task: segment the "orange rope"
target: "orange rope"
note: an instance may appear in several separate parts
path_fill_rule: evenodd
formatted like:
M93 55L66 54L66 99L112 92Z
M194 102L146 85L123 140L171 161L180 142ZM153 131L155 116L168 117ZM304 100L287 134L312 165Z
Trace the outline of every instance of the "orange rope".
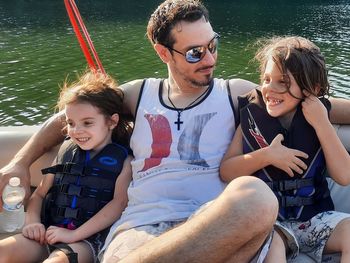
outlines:
M95 48L89 34L81 17L78 9L74 1L75 0L63 0L72 26L81 48L89 66L92 71L96 71L98 70L104 74L106 73L99 58ZM79 26L83 32L84 38L82 35ZM92 58L91 53L93 54L94 59ZM87 40L88 46L86 43ZM78 24L77 22L78 19Z

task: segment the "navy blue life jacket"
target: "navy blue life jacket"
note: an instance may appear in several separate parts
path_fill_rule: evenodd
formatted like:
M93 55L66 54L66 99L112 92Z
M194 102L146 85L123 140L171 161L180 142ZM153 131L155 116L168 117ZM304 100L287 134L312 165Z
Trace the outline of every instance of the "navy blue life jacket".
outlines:
M127 149L118 144L112 143L105 146L100 152L90 159L90 152L81 149L70 141L66 141L61 147L57 156L56 165L41 170L43 174L51 173L55 174L54 178L54 182L48 193L43 201L41 212L41 221L47 227L51 225L56 225L71 229L77 228L93 216L107 204L114 196L115 182L123 167L123 164L128 154Z
M283 127L277 118L272 117L268 113L260 91L254 90L244 97L239 97L239 102L241 126L243 134L243 152L248 153L270 145L273 139L280 133L285 137L282 143L284 146L302 151L308 154L309 158L303 160L309 168L301 174L294 173L294 177L290 177L287 173L271 165L264 168L256 172L255 175L267 183L275 194L279 201L279 220L295 220L306 221L317 214L324 211L334 210L334 206L330 194L324 172L326 167L324 156L321 146L315 131L311 125L307 122L302 112L301 103L298 106L288 130ZM322 99L322 101L328 110L330 109L330 104L328 100Z

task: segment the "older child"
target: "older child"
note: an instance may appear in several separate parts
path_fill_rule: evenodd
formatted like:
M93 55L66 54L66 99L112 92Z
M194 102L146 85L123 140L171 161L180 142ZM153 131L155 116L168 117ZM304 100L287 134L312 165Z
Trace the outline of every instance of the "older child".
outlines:
M76 82L71 85L65 85L61 92L58 104L59 109L65 112L66 129L69 139L64 142L60 149L54 166L42 170L46 175L31 197L27 208L26 221L21 234L16 235L0 241L1 262L95 262L97 255L103 244L110 225L118 219L127 204L127 188L131 180L130 157L128 153L129 128L128 123L121 114L123 96L122 91L116 88L115 81L110 77L97 73L86 73Z
M320 262L324 252L342 252L342 262L350 262L350 215L334 211L334 206L330 196L326 179L323 172L326 167L332 178L341 185L350 184L350 158L328 119L329 103L324 97L329 90L325 61L318 47L309 40L299 37L271 38L257 54L261 67L261 90L255 90L244 97L240 98L240 117L241 123L236 132L229 148L222 161L220 169L221 177L226 182L240 176L253 174L266 182L274 192L279 201L279 216L272 247L266 262L286 262L286 251L295 256L298 248Z

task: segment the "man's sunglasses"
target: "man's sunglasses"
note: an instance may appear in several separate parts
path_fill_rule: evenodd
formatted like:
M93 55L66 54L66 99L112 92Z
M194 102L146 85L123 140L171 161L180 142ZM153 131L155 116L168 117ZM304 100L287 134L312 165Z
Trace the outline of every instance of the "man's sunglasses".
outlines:
M219 34L215 33L215 36L212 38L207 46L199 46L191 48L184 53L165 45L164 46L170 50L178 53L179 54L183 55L188 63L196 63L203 59L206 53L207 49L208 49L211 54L214 54L217 50L218 45L220 36Z

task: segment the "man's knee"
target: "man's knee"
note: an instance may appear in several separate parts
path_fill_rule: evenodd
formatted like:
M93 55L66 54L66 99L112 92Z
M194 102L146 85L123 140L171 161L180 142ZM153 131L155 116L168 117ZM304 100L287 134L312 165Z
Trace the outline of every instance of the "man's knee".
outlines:
M278 213L278 203L277 199L274 194L268 186L261 180L255 177L251 176L244 176L236 179L231 182L224 191L223 196L227 201L232 209L238 209L242 216L245 216L251 220L258 220L259 222L258 226L266 227L274 224Z
M0 240L0 262L11 262L11 258L13 258L13 253L17 253L16 252L14 248L16 247L10 243L12 242L7 241L9 240L9 238L5 238L7 239Z
M5 249L1 246L1 245L0 243L0 262L10 262L11 256L8 252L10 251Z

